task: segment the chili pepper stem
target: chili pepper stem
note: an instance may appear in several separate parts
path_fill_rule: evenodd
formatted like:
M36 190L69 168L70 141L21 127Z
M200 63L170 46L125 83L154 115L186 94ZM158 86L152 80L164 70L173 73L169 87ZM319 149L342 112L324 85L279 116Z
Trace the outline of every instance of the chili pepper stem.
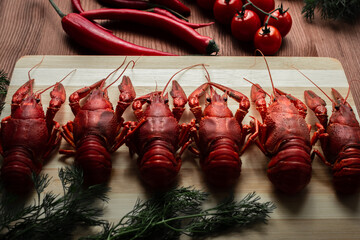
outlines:
M213 39L211 40L210 40L207 47L206 48L206 53L209 55L215 52L217 56L218 51L219 53L219 48Z
M62 18L66 16L58 7L53 1L54 0L49 0L51 4L60 17Z

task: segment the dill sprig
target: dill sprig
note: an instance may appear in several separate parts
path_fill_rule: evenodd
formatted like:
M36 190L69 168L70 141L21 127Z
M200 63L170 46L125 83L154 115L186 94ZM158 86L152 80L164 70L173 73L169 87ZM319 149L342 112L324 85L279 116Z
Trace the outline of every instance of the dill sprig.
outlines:
M82 187L82 174L79 169L72 167L59 170L59 175L64 191L62 196L49 192L43 193L52 179L45 175L33 176L36 193L37 197L32 204L26 206L14 203L18 201L15 196L2 191L0 210L0 239L69 239L77 226L96 226L104 224L104 221L98 218L102 215L102 208L96 205L96 201L107 201L108 186L98 185L87 188Z
M309 20L313 20L314 18L315 9L320 9L321 18L326 19L339 20L343 20L350 21L355 20L359 17L360 11L360 0L304 0L305 6L303 7L302 14L304 14L305 18Z
M226 230L233 229L240 229L251 224L258 222L266 222L269 215L275 208L274 204L270 202L259 203L260 198L253 193L249 194L239 201L235 201L233 195L213 208L203 210L202 205L208 198L208 194L197 190L181 187L182 188L173 189L163 194L157 195L146 201L138 200L135 205L132 211L128 213L116 224L105 224L102 232L98 235L86 237L82 239L106 239L110 240L129 239L177 239L183 234L196 237L200 236L203 237L214 234L218 234Z
M10 82L6 73L2 70L0 70L0 112L1 112L4 106L4 99L6 95L8 87L8 86Z

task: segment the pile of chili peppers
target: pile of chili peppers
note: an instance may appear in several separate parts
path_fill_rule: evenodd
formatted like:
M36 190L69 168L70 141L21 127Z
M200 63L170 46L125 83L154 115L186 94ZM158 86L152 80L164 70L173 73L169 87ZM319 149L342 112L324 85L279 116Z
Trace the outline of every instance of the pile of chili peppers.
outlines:
M177 11L185 15L190 15L190 9L177 0L153 0L149 1L137 0L102 0L100 1L113 7L121 7L119 8L105 8L87 11L84 11L79 0L71 0L73 8L77 13L64 14L56 5L53 0L49 0L56 11L62 19L62 26L64 30L72 39L86 47L95 51L101 54L122 55L147 55L170 56L174 54L153 49L137 45L126 41L116 36L109 30L94 21L97 20L110 20L129 21L164 30L170 33L188 43L201 54L209 55L218 53L219 49L215 42L212 38L199 34L195 29L211 25L212 23L194 24L179 18L172 13Z

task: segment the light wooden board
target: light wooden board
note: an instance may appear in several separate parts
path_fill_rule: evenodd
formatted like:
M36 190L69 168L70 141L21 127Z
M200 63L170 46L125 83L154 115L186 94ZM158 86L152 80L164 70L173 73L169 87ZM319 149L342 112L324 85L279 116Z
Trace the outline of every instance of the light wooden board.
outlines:
M261 196L262 201L272 201L278 206L267 225L257 225L250 229L217 237L216 239L335 239L359 239L360 231L360 203L358 194L347 196L337 195L332 187L330 170L317 159L313 162L313 172L311 182L302 192L292 196L277 192L266 177L266 169L268 159L253 145L241 158L243 163L241 176L235 188L236 198L240 199L248 193L254 191ZM130 76L138 96L163 88L172 75L182 68L201 63L206 64L212 81L231 87L249 96L251 85L242 79L244 77L263 86L266 91L271 92L271 85L264 61L259 57L186 57L127 57L137 61L135 68L126 70L125 75ZM348 89L348 83L341 64L335 59L325 58L267 57L275 86L303 100L304 89L311 89L323 96L312 84L292 67L298 68L327 92L333 87L345 96ZM45 56L42 64L31 72L31 77L35 79L35 90L42 89L60 80L74 68L78 70L63 81L68 96L77 89L93 83L103 78L121 64L125 57L113 56ZM137 198L146 198L146 187L142 185L139 179L134 159L129 158L127 146L122 146L113 156L113 170L110 185L112 189L105 217L111 221L116 222L132 208ZM0 118L10 115L11 96L27 79L28 70L40 61L43 56L25 56L18 61L13 72L5 107ZM185 153L182 167L179 174L179 186L191 186L211 192L205 183L196 159L189 153ZM175 77L188 95L205 80L205 72L200 66L179 74ZM55 155L44 168L44 172L49 173L53 178L51 189L60 193L61 185L57 176L58 168L70 163L74 160L59 161L60 155ZM74 118L67 101L56 116L56 121L63 124ZM119 94L116 84L109 88L109 96L115 107ZM260 117L253 105L243 123L249 123L251 116ZM187 108L180 122L188 122L193 116ZM316 120L313 113L308 112L307 122L314 126ZM42 95L42 102L45 110L49 101L48 92ZM125 120L134 120L133 114L129 108L124 115ZM238 106L234 100L228 100L229 107L235 112ZM330 101L324 98L328 105L328 112L332 111ZM63 140L61 148L70 148ZM351 94L348 101L355 108ZM115 79L119 72L108 82Z

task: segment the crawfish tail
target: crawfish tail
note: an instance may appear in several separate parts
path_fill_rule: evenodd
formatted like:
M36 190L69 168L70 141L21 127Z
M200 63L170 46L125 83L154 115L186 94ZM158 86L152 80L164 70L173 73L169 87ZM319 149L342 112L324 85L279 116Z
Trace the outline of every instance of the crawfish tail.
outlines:
M311 161L310 154L310 147L306 145L304 141L300 139L293 139L283 144L283 145L275 155L271 159L268 165L267 175L270 180L275 186L275 187L284 192L292 194L296 193L300 191L310 182L312 171Z
M84 181L85 185L90 185L101 184L107 182L110 177L112 167L111 156L106 147L105 146L105 141L100 137L96 135L88 135L83 138L77 146L77 149L75 158L75 162L83 171L84 177Z
M1 170L1 176L5 187L8 191L13 192L17 194L25 194L29 193L33 186L32 174L35 173L37 174L41 171L42 165L40 162L36 165L32 159L33 159L32 155L30 151L22 147L14 147L5 153L3 163Z
M202 157L200 163L205 175L209 182L216 186L232 186L240 175L242 162L238 153L239 149L236 143L232 139L223 137L217 139L213 141L209 149L209 155Z
M344 149L344 151L340 153L334 164L332 169L333 173L333 178L334 186L337 192L344 193L353 193L357 191L360 187L360 146L352 146Z
M144 148L143 154L139 157L138 161L138 165L140 172L141 176L146 183L153 187L161 188L166 187L172 183L175 179L180 169L181 165L181 159L176 157L175 156L175 150L173 146L168 142L164 140L158 139L154 139L148 142Z

